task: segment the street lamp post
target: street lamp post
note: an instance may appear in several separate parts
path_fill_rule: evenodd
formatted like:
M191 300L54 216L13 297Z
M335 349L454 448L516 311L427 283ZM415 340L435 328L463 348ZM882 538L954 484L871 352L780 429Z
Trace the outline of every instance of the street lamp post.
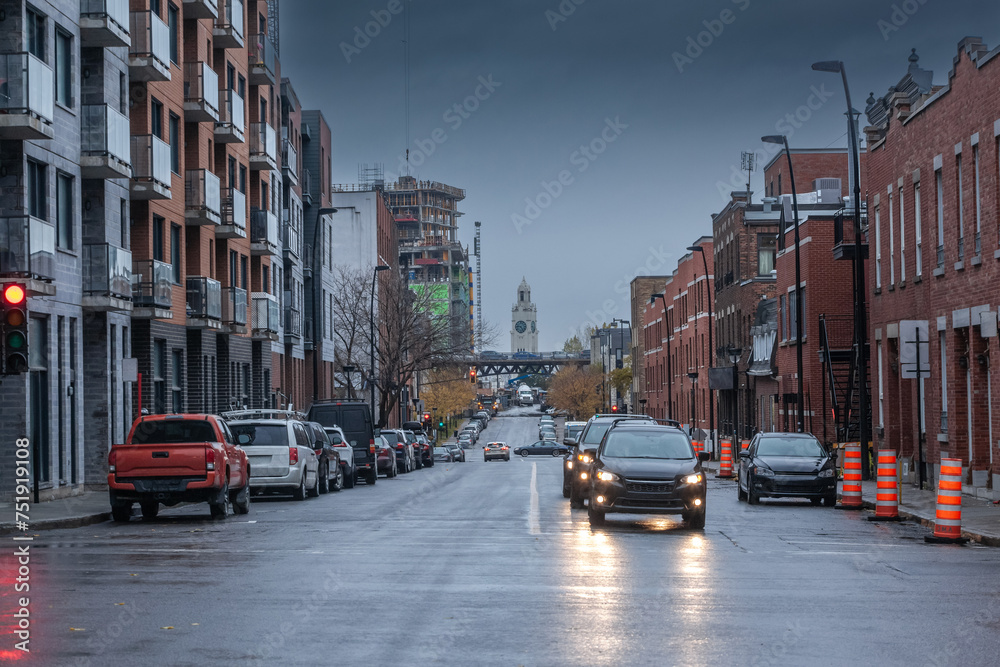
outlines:
M696 427L696 384L698 377L698 372L689 372L688 377L691 381L691 403L690 407L691 415L691 435L693 435Z
M733 388L734 392L733 411L733 421L734 439L738 441L741 437L739 422L739 378L738 363L742 355L742 349L729 345L727 348L727 354L732 364L733 372Z
M788 165L792 194L795 253L795 283L796 309L796 339L797 365L796 428L797 432L804 432L803 365L802 334L804 301L801 288L799 216L797 202L797 197L791 156L786 135L769 135L761 138L763 142L783 145Z
M357 369L351 365L344 365L342 368L343 372L347 375L348 381L348 398L353 399L354 395L352 379L352 373Z
M670 344L672 332L668 328L666 332L667 350L666 349L667 357L667 413L666 415L668 419L673 419L672 406L672 382L671 353ZM655 303L655 299L659 298L663 305L663 313L662 320L665 326L667 325L666 309L667 310L664 293L656 293L651 295L650 300L651 305Z
M714 316L711 297L711 288L707 266L707 260L705 251L703 246L697 245L687 247L687 251L698 252L702 255L707 298L708 302L708 312L709 320L708 325L709 345L706 375L710 377L710 371L713 366L715 352L713 342ZM714 455L716 449L715 444L714 399L711 392L711 382L709 379L709 416L710 436L712 444L711 450Z
M855 111L852 105L846 73L846 67L842 61L823 61L812 64L812 70L841 74L847 106L849 142L852 156L854 220L855 244L854 264L855 280L854 344L856 351L856 365L859 370L859 434L862 450L862 479L870 479L870 471L868 465L869 415L867 379L868 371L868 361L865 349L867 338L865 282L860 206L860 148L857 128L854 121ZM923 437L918 428L918 441Z
M370 319L370 338L371 342L370 349L370 390L372 418L375 419L376 408L375 367L375 349L376 345L375 330L375 289L378 273L390 269L388 265L378 265L374 267L371 294Z
M322 346L319 334L322 304L319 298L321 294L322 273L319 269L320 264L317 260L317 252L321 258L323 250L319 243L321 224L322 217L338 212L336 208L329 207L323 207L318 210L316 220L314 224L314 230L311 263L312 261L313 309L312 334L313 338L313 402L319 399L319 358ZM318 280L321 285L316 285Z

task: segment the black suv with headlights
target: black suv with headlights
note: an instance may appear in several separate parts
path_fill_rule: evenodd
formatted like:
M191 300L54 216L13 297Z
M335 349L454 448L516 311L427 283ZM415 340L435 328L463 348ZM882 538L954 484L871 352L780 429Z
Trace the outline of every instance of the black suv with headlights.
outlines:
M837 471L834 456L813 435L806 433L790 433L771 432L756 434L748 449L740 452L737 486L739 500L746 500L751 504L756 504L761 497L781 497L808 498L815 504L822 502L833 507L836 503Z
M709 452L696 453L688 436L678 427L639 422L618 422L611 425L602 441L591 466L588 513L591 526L602 526L607 512L650 514L680 514L689 527L699 529L705 526L707 483L701 463L711 457Z
M601 441L611 426L617 422L642 422L650 424L656 424L654 418L644 415L598 414L589 419L573 449L564 461L563 496L570 498L571 507L581 510L584 506L584 500L588 497L590 484L590 467Z

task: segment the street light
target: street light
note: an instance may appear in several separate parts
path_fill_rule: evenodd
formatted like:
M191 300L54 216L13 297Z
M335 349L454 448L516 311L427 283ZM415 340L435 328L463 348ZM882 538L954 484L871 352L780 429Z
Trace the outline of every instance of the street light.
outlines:
M378 265L374 267L371 294L370 319L370 337L371 341L370 354L370 382L371 409L373 420L375 417L376 412L375 393L375 348L376 344L375 331L375 313L374 309L376 280L379 272L391 269L386 265Z
M668 419L673 419L672 406L672 382L671 353L670 344L672 332L668 328L666 332L667 350L667 410L666 415ZM656 293L651 295L650 300L651 305L655 303L655 299L659 298L663 305L663 314L662 318L665 325L667 324L666 311L667 310L664 293Z
M691 431L690 435L694 435L694 430L696 426L696 384L698 377L698 372L689 372L687 375L691 382L691 404L690 408L691 412Z
M733 372L734 405L733 416L733 427L735 439L740 439L741 437L739 426L739 380L738 363L742 355L742 349L733 347L731 344L727 346L727 354L732 364Z
M321 353L321 340L319 334L319 329L321 318L320 312L322 305L317 303L321 292L321 286L317 286L317 280L322 284L322 279L317 260L317 253L323 253L319 243L321 220L324 216L336 213L338 209L331 207L323 207L318 210L316 220L314 224L314 230L311 263L312 261L313 311L312 331L313 341L313 401L319 400L318 378L319 374L319 357Z
M797 432L804 432L804 426L803 413L804 409L803 388L803 366L802 335L804 301L802 297L800 267L800 248L799 217L795 184L792 161L786 135L771 135L762 137L762 142L783 145L789 169L789 179L791 183L794 225L795 261L796 330L797 374L796 420ZM783 235L784 230L780 230Z
M860 422L859 433L862 449L862 479L870 479L868 463L869 415L867 378L868 370L865 346L867 339L864 269L862 253L860 202L860 170L859 166L860 150L859 139L854 119L856 113L852 105L845 67L843 61L823 61L812 64L812 70L841 74L847 106L849 139L852 159L855 245L854 263L855 305L854 318L855 322L854 341L857 358L855 362L859 372L859 418ZM918 441L924 437L918 427Z
M702 255L705 278L706 293L708 300L708 314L709 318L708 331L709 337L708 364L706 373L710 376L710 372L713 364L715 354L713 340L714 317L711 298L711 287L709 282L709 278L706 254L703 246L697 245L687 247L687 251L698 252ZM710 398L709 402L710 422L710 436L712 444L712 452L714 455L715 449L715 442L714 401L711 394L711 381L709 385Z

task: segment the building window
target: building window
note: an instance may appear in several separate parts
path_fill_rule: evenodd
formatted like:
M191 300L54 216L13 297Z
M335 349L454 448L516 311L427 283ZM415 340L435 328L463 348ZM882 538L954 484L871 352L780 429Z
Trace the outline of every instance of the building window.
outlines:
M271 293L271 290L269 276L269 267L266 265L262 265L262 279L263 291L267 293Z
M153 349L153 382L154 396L153 413L160 414L167 412L165 403L166 397L165 389L166 371L166 339L155 339Z
M153 215L153 259L157 261L164 261L164 218Z
M173 282L180 285L182 276L181 257L181 229L179 225L171 224L170 233L170 253L172 269Z
M786 295L779 295L779 322L781 331L780 334L780 339L785 342L788 338L788 317L786 305Z
M875 223L874 233L875 255L875 283L876 289L880 289L882 285L881 276L881 255L880 222L880 206L875 206Z
M123 249L128 249L130 245L128 235L129 228L128 213L128 200L125 198L121 198L120 203L120 223L121 227L120 234L120 244Z
M884 385L883 362L883 347L882 342L880 339L877 343L878 384L878 427L884 427Z
M247 168L243 165L239 165L239 186L238 188L241 193L246 194L247 188Z
M978 257L981 253L981 208L980 185L980 164L979 145L973 146L974 168L974 193L976 209L975 214L976 231L975 236L975 253Z
M173 350L172 355L172 371L171 375L172 385L172 413L182 413L182 374L183 354L183 350Z
M150 8L152 12L158 16L162 15L161 14L161 5L160 0L150 0Z
M905 283L906 277L905 248L905 212L904 190L900 187L899 194L899 239L900 261L900 281Z
M174 174L180 174L180 145L181 141L180 132L180 117L170 112L169 117L170 147L171 170Z
M922 276L922 226L921 195L920 182L914 183L914 219L915 235L915 272L917 277Z
M775 269L776 250L777 238L777 234L758 234L758 275L763 276L769 276Z
M958 258L961 262L965 255L964 251L965 247L964 228L964 208L962 183L963 169L961 156L956 157L956 192L958 219Z
M57 173L56 205L57 223L57 246L63 249L72 250L74 246L73 241L73 177L67 174Z
M948 415L947 358L946 331L939 331L939 348L941 372L941 415L940 420L942 433L948 433Z
M27 51L32 55L43 61L45 60L45 45L46 41L45 24L45 17L31 9L26 9L25 14L26 23L25 28Z
M25 176L25 187L27 198L28 215L45 220L47 216L46 195L46 165L32 160L27 160Z
M155 136L161 139L163 138L162 118L163 110L163 104L154 98L151 101L150 109L151 125L151 133Z
M178 8L172 3L168 5L167 18L167 22L169 34L170 59L172 63L177 64L179 60L178 24L179 12Z
M889 275L890 279L889 285L895 284L895 243L894 220L893 197L891 193L888 196L888 203L889 221L888 225L889 233L889 247L890 271Z
M241 254L240 259L240 270L241 286L245 291L248 287L248 265L247 256Z
M937 267L942 268L944 264L944 210L943 181L941 169L935 171L937 208Z
M72 36L60 30L56 30L55 37L55 101L67 107L72 107Z

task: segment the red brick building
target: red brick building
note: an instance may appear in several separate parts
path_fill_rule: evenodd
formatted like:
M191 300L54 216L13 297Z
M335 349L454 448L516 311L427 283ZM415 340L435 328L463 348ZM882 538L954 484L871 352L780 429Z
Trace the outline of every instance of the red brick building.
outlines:
M992 349L996 349L996 287L1000 242L998 217L1000 128L1000 48L989 51L977 37L961 40L955 62L945 86L931 86L931 73L918 67L915 53L905 76L881 100L868 99L868 129L873 268L867 279L871 306L873 417L877 444L899 449L912 479L918 458L918 407L922 407L923 456L930 481L942 456L960 457L966 469L966 482L995 495L1000 484L1000 460L995 433L997 381L991 370ZM923 401L918 401L917 381L900 377L900 323L903 319L929 321L930 377L923 381Z
M655 296L643 307L644 388L638 399L646 399L646 413L654 417L676 419L688 428L701 429L695 436L705 438L710 429L709 406L712 399L708 386L709 334L709 304L713 275L713 246L711 237L703 236L693 244L703 249L705 261L700 256L702 252L689 252L681 258L671 276L662 286L663 300ZM707 261L708 277L704 269Z

